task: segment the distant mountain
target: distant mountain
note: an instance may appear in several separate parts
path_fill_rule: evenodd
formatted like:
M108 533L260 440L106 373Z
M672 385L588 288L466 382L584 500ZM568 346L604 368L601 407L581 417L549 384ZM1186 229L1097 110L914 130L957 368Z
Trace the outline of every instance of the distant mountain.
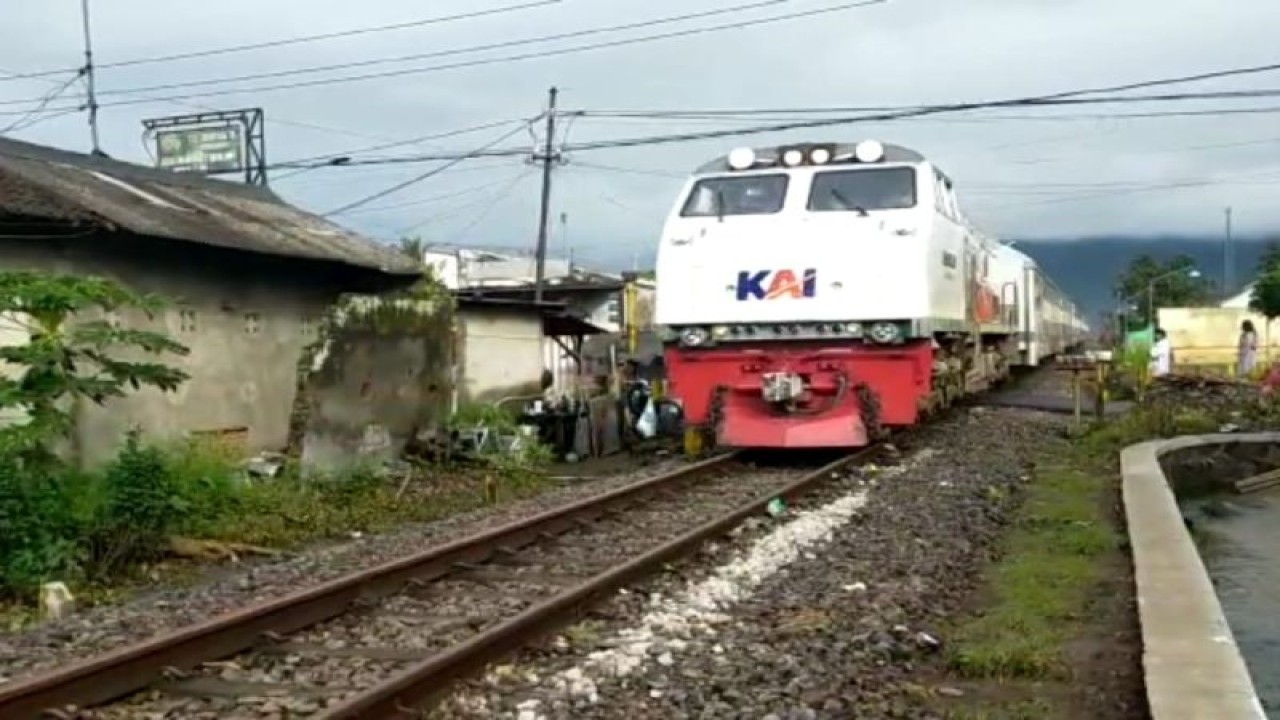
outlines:
M1055 283L1088 312L1088 319L1095 323L1100 313L1111 313L1118 304L1112 291L1117 279L1135 257L1147 253L1159 260L1167 260L1180 254L1192 257L1200 270L1222 297L1235 294L1253 279L1257 263L1267 243L1263 238L1238 238L1232 242L1233 286L1223 293L1224 244L1222 238L1188 237L1139 237L1118 236L1017 241L1017 248L1036 260Z

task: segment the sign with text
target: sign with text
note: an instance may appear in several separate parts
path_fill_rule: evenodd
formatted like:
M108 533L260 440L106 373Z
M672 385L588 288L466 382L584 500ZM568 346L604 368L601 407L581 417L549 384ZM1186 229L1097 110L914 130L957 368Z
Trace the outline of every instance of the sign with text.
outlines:
M158 167L176 172L187 172L205 174L215 174L241 172L245 170L243 129L239 124L226 124L174 129L157 132L156 137Z

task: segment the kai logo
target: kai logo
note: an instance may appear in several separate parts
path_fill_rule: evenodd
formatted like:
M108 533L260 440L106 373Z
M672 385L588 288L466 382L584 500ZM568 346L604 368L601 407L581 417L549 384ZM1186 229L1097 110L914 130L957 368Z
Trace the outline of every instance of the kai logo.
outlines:
M739 271L736 288L737 301L744 301L749 299L772 300L785 297L798 299L816 297L816 269L807 269L803 271L801 278L797 278L795 271L788 269L783 269L775 271L765 270L756 272L748 271Z

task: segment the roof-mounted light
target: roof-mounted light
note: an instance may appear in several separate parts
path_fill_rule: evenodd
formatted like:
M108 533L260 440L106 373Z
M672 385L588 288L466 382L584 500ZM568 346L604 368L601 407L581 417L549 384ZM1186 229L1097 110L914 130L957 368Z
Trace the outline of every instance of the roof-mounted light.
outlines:
M810 161L816 165L821 165L830 162L832 158L832 152L828 149L823 147L813 148L810 154Z
M857 144L854 151L855 158L860 162L867 163L873 163L878 162L884 158L885 150L883 146L880 142L873 140L867 140Z
M750 168L754 165L756 158L754 150L748 147L742 147L735 149L729 153L727 160L731 169L736 170L746 170Z
M782 156L782 161L785 166L794 167L803 163L804 159L804 153L798 149L793 148L785 151Z

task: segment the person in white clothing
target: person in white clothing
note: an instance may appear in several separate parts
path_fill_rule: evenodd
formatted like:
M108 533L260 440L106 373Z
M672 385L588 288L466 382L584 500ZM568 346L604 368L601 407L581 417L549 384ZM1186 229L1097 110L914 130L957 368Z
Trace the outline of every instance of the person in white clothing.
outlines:
M1151 349L1151 359L1150 368L1152 377L1160 377L1170 374L1173 362L1173 354L1171 345L1165 332L1161 329L1156 329L1154 335L1155 341Z

